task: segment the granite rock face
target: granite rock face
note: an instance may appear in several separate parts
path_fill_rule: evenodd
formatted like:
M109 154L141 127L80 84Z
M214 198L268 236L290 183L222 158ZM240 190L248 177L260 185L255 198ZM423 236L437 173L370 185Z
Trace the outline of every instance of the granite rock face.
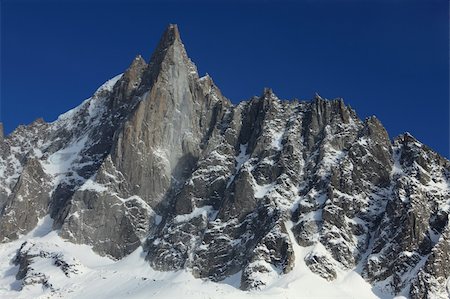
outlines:
M90 245L99 253L119 260L143 245L150 267L164 271L188 269L197 277L220 281L232 275L240 276L242 290L263 289L300 263L324 279L335 280L342 271L355 269L376 287L415 298L447 298L450 261L449 215L450 211L450 162L422 144L409 134L401 135L392 141L379 120L373 116L362 121L342 99L326 100L317 95L311 101L279 100L271 89L265 88L261 95L235 105L225 98L209 76L199 77L196 67L187 56L176 25L169 25L148 64L141 56L137 56L126 71L103 84L91 98L51 123L38 120L27 126L21 126L5 137L0 125L0 242L8 242L32 230L43 216L50 215L60 235L71 242ZM64 268L72 268L67 261L60 261L52 254L38 252L39 245L26 244L18 251L19 278L50 286L47 277L27 268L35 258L54 259ZM303 257L296 256L295 246L302 246L306 253Z

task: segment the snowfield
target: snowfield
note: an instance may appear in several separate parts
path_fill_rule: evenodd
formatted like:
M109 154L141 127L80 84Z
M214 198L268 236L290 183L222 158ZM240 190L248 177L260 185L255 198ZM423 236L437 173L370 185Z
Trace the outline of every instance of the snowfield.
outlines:
M231 299L248 298L376 298L392 298L375 290L354 271L341 271L335 281L329 282L310 271L302 259L310 252L319 248L301 247L294 242L294 249L296 257L296 264L293 270L287 274L268 278L272 282L261 291L242 291L238 289L240 282L240 273L229 277L222 282L216 283L195 278L185 270L174 272L161 272L153 270L145 260L145 254L141 248L119 261L97 255L89 246L70 243L59 237L56 231L52 231L52 221L47 215L33 231L16 241L0 245L0 298L142 298L211 298L227 298ZM48 258L34 257L30 267L37 269L47 277L51 287L45 287L40 283L25 285L23 280L16 280L16 275L20 267L13 262L20 247L26 240L28 244L36 244L37 252L45 251L60 256L75 267L74 271L68 276ZM286 223L290 229L292 223ZM294 238L289 228L290 237Z

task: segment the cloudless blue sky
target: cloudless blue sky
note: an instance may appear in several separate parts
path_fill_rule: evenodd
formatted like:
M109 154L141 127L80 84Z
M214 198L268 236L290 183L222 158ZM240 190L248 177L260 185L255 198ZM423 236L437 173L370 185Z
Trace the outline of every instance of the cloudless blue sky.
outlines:
M403 1L399 0L385 1L263 1L132 1L73 1L1 0L1 69L0 118L8 134L20 123L27 124L39 117L52 122L60 114L76 106L91 95L103 82L125 70L137 53L149 58L166 26L170 23L177 23L189 55L196 64L201 75L208 72L225 95L235 103L261 93L264 87L271 87L280 98L311 99L316 91L325 98L341 97L354 108L361 119L374 114L382 121L392 138L406 130L443 155L449 158L449 17L448 0Z

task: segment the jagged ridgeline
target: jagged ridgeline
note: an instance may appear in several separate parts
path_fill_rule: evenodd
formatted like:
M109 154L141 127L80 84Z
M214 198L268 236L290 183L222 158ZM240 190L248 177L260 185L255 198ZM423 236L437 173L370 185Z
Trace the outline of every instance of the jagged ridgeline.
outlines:
M218 281L240 272L242 289L262 289L292 269L296 260L303 259L312 272L328 280L334 280L340 271L354 269L374 285L396 294L408 292L411 298L429 298L449 295L446 283L450 275L450 230L449 226L450 192L450 163L407 133L392 140L375 116L362 121L341 99L326 100L317 95L312 101L281 100L268 88L261 95L235 105L225 98L209 76L199 77L195 66L187 56L176 25L169 25L149 63L138 55L125 72L102 85L91 98L51 123L38 120L27 126L20 126L8 136L0 135L0 240L5 244L31 231L42 217L50 215L60 236L72 242L91 245L97 253L120 259L143 245L149 265L163 272L186 268L197 277ZM294 254L294 246L302 246L306 254L300 257ZM21 249L21 257L26 258L26 251Z

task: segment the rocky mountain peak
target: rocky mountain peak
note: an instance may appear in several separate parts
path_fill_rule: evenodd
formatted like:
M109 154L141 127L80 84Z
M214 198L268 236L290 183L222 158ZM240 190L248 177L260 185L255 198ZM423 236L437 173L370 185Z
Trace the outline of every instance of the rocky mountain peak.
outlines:
M179 30L177 25L175 24L169 24L162 36L162 37L160 41L160 46L163 46L168 47L176 41L181 42L181 40Z
M400 135L397 139L401 142L405 144L411 143L420 144L420 143L411 133L407 132L404 132L406 133Z
M320 101L318 100L323 100L323 99L318 92L315 92L314 96L314 100Z
M165 56L173 47L177 46L182 45L182 43L178 29L177 25L169 25L161 37L157 47L153 53L150 60L150 64L159 64L163 59L164 61Z
M139 92L142 93L146 91L144 86L140 86L144 79L144 74L148 67L148 65L141 55L137 55L133 60L127 70L123 74L120 79L114 87L115 99L114 103L115 107L121 106L121 101L128 101L128 102L132 99L134 94Z
M126 72L131 72L136 70L137 69L143 68L147 66L147 64L144 58L139 54L133 60L131 64L127 70Z
M192 63L187 54L184 46L181 40L179 31L177 25L171 24L167 28L163 34L156 49L151 56L148 68L144 79L148 87L160 76L164 77L164 73L168 71L171 67L184 68L188 69L188 75L193 77L198 78L197 70L194 64Z
M275 96L273 90L271 88L265 87L263 90L262 97L269 98L273 97Z
M407 133L391 141L381 122L375 116L362 121L342 99L329 100L316 95L309 101L281 100L267 87L260 96L234 105L224 97L209 75L199 78L195 66L188 57L176 25L168 26L148 64L139 54L126 71L103 84L92 97L49 124L41 121L17 129L0 143L0 242L9 248L17 247L16 268L0 263L0 268L15 274L24 288L29 284L40 284L54 293L58 283L38 268L43 262L58 266L76 279L78 263L61 255L59 249L44 243L23 242L22 237L33 238L31 231L45 219L50 220L53 237L91 246L95 253L118 260L142 249L149 267L162 271L185 269L195 276L214 281L228 281L232 277L236 287L246 290L280 286L285 274L293 272L288 283L297 283L294 278L310 277L324 285L333 280L337 283L352 274L371 282L374 290L394 295L409 295L414 298L448 298L449 262L450 163Z

